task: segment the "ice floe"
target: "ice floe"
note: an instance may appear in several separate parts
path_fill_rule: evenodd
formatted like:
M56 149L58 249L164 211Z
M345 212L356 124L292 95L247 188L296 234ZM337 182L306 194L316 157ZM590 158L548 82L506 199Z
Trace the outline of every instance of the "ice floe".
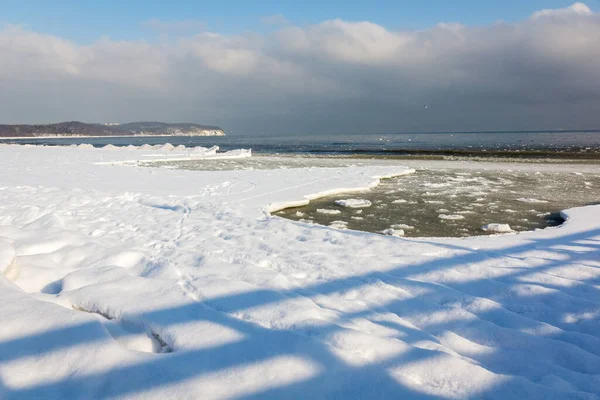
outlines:
M352 199L344 199L336 200L335 203L336 204L343 207L352 208L364 208L369 207L372 205L371 201L364 199L350 198Z
M506 233L513 232L509 224L493 223L489 223L491 224L485 224L482 228L483 231L495 233Z

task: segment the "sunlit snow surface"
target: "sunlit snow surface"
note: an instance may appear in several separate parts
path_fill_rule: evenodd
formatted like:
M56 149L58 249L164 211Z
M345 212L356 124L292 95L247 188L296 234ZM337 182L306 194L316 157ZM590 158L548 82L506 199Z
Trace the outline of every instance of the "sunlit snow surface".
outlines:
M599 174L598 166L412 162L407 169L397 162L361 161L349 168L347 160L335 165L253 170L190 171L136 166L153 151L0 146L0 241L0 389L0 398L21 399L107 398L475 398L594 399L600 390L600 205L565 211L567 222L558 228L490 237L433 239L393 237L307 224L271 216L268 212L340 192L345 199L358 198L361 190L381 184L380 177L418 177L409 168L484 171ZM519 202L535 209L549 203ZM370 213L374 205L349 211ZM411 232L401 220L396 229ZM515 198L537 198L521 193Z

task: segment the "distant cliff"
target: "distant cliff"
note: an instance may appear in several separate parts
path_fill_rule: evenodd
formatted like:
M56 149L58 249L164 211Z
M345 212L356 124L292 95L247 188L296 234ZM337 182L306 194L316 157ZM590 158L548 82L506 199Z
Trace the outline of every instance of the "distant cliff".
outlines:
M33 125L0 125L0 137L42 137L55 136L59 137L70 136L139 136L143 135L152 136L158 136L162 135L171 136L224 136L225 134L221 127L202 125L191 123L137 122L121 124L91 124L74 121L51 124Z

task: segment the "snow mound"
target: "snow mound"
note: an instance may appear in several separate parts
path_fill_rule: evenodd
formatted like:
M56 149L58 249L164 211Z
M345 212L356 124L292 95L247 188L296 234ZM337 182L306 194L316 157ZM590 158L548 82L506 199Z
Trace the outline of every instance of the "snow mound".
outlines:
M508 233L513 232L513 231L509 224L492 223L484 225L481 229L484 230L482 231L497 233Z
M340 206L350 208L364 208L369 207L373 204L368 200L364 199L358 199L355 198L351 199L346 199L336 200L335 203Z

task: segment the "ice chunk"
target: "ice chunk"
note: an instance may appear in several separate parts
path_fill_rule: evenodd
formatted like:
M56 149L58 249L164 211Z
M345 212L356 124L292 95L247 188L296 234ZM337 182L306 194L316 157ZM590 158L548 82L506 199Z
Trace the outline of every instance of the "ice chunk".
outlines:
M404 236L405 234L404 230L400 229L389 228L384 230L380 233L382 233L385 235L400 237Z
M348 222L340 220L336 220L329 224L330 227L337 229L345 229L347 228Z
M392 227L390 228L404 230L409 230L414 229L414 226L409 225L405 224L395 224L390 226Z
M335 203L340 206L350 208L361 208L370 207L372 204L369 200L352 198L353 199L346 199L336 200Z
M533 198L518 198L517 201L518 201L526 203L530 203L534 204L538 203L548 203L548 201L544 200L537 199Z
M439 213L438 218L445 220L460 220L466 218L462 215L452 214L440 214Z
M330 209L316 209L317 213L323 214L336 215L341 214L341 212L340 210Z
M506 233L513 232L509 224L492 223L484 225L481 229L484 230L482 231L497 233Z

